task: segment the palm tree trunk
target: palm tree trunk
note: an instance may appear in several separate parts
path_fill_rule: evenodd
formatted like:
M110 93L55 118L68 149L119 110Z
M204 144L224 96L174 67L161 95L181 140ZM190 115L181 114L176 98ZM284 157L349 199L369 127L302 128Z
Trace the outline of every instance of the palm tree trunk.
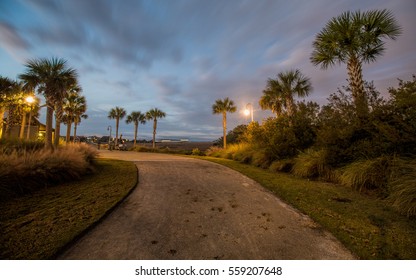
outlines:
M53 108L50 103L51 102L47 102L46 124L45 145L45 148L50 149L52 149L52 134L53 112Z
M26 114L27 114L24 110L23 112L21 125L19 137L20 139L24 139L24 131L26 123Z
M355 56L351 56L347 64L349 79L349 83L352 91L352 95L356 110L359 120L364 121L369 112L368 103L365 95L363 78L362 75L362 69L361 62Z
M60 135L60 131L61 121L57 118L55 118L55 126L54 143L54 147L58 147L59 143Z
M0 111L0 139L4 138L3 137L3 128L4 122L3 124L4 114L5 113L4 109L1 108Z
M117 146L118 138L119 121L119 117L117 117L116 120L116 133L115 142L115 146Z
M227 127L226 129L227 124L226 126L227 121L226 118L226 114L227 113L223 112L223 148L226 149L226 133Z
M66 139L66 141L67 145L70 141L70 136L72 123L70 119L72 117L68 116L67 126Z
M74 125L74 132L73 141L75 144L75 140L77 135L77 123L75 120Z
M157 119L154 119L153 128L153 149L155 149L155 140L157 125Z
M5 130L6 138L10 139L11 135L11 129L13 121L14 115L14 110L15 112L14 106L10 106L8 109L8 115L7 117Z
M54 145L56 148L59 144L60 132L60 128L62 120L63 113L63 109L61 104L56 104L55 109L55 130Z
M138 122L136 123L135 124L134 139L134 148L136 145L137 136L138 128Z

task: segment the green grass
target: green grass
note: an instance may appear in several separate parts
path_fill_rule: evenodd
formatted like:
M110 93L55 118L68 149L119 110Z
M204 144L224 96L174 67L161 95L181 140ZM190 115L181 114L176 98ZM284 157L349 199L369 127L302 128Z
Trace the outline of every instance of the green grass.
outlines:
M399 215L385 200L351 191L351 189L342 185L302 179L289 174L273 172L230 160L210 157L203 158L226 166L238 171L255 180L285 201L309 216L329 231L359 258L364 259L416 259L416 219Z
M32 194L6 201L0 202L0 259L47 259L52 258L66 245L101 218L131 191L137 183L137 170L133 163L123 161L99 159L96 166L96 172L86 176L79 180L61 184L56 186L42 189L37 191Z

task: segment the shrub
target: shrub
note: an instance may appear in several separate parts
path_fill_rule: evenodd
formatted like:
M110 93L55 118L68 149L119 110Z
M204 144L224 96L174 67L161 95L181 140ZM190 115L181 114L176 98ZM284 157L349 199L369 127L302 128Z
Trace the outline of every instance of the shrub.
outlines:
M270 171L275 172L290 172L292 169L294 164L294 160L292 159L285 159L283 160L278 160L273 162L269 167Z
M270 167L270 166L273 161L271 157L270 158L270 153L265 149L258 149L253 151L252 161L252 165L266 169Z
M204 152L199 150L199 148L195 148L193 149L191 154L193 155L200 156L205 156L205 153Z
M233 159L240 162L245 163L251 163L253 159L254 150L253 146L247 143L241 143L236 145L235 144L236 148L233 154Z
M61 182L80 178L83 175L93 171L93 164L94 160L97 155L96 151L86 145L72 145L59 148L54 151L45 149L33 150L15 150L9 153L4 152L0 153L0 162L8 163L0 165L0 200L6 199L11 196L27 194L41 187L47 187L55 184Z
M414 159L406 161L402 160L395 160L393 175L394 176L389 183L390 197L389 195L388 200L392 205L392 206L402 214L406 215L409 217L416 216L416 160Z
M209 148L205 152L207 156L218 157L220 157L221 153L223 149L219 147L213 146Z
M376 189L380 191L387 192L387 183L390 177L391 171L392 160L388 157L381 157L373 159L356 161L348 165L342 169L342 174L340 178L341 183L355 190L360 191L374 189Z
M308 178L321 178L330 181L336 182L337 178L336 173L328 166L326 162L327 152L324 150L307 150L306 152L302 152L295 158L294 163L292 170L293 174L297 176Z

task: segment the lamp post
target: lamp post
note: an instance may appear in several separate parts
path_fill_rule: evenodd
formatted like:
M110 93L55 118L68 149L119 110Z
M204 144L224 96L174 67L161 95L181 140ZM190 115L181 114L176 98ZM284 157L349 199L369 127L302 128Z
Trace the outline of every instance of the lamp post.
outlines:
M255 121L254 120L253 107L254 106L250 103L249 102L246 106L246 110L245 108L244 113L246 116L250 115L251 117L251 122Z
M112 129L111 125L107 127L107 129L109 132L109 140L108 141L109 149L111 152L111 141Z
M26 101L30 106L30 110L29 114L28 125L26 139L29 140L30 138L30 131L31 121L32 109L32 105L35 101L35 98L32 96L27 96L25 100L26 100Z

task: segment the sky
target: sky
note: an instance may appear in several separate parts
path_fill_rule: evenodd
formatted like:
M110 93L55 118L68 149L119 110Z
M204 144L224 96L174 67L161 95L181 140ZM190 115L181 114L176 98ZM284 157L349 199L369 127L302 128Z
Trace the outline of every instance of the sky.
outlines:
M58 57L67 60L68 66L77 70L80 84L86 97L89 118L81 121L77 135L108 135L107 127L112 126L114 136L115 120L108 119L108 111L116 106L123 107L128 114L134 111L144 112L156 107L165 112L167 117L158 122L157 139L186 138L196 141L212 141L222 136L222 116L212 114L212 106L216 100L228 97L234 101L238 109L235 113L228 115L227 131L250 120L242 113L249 102L254 105L254 120L261 122L265 118L272 115L270 111L261 111L258 102L269 78L275 78L278 73L297 68L312 81L313 90L307 99L324 105L329 95L347 83L346 64L337 65L327 70L314 66L310 61L313 40L330 19L346 11L387 9L391 11L404 31L396 41L386 40L386 52L376 62L362 66L364 79L373 82L382 95L387 95L387 88L399 85L397 79L410 80L416 72L416 1L412 0L312 0L151 0L147 1L129 0L114 1L110 0L0 0L0 75L14 79L26 70L24 65L29 59ZM134 124L125 124L125 119L120 122L119 133L128 138L133 139ZM139 139L150 139L152 134L152 122L139 126ZM40 121L44 122L46 112L42 112ZM62 126L61 134L65 134L66 128Z

